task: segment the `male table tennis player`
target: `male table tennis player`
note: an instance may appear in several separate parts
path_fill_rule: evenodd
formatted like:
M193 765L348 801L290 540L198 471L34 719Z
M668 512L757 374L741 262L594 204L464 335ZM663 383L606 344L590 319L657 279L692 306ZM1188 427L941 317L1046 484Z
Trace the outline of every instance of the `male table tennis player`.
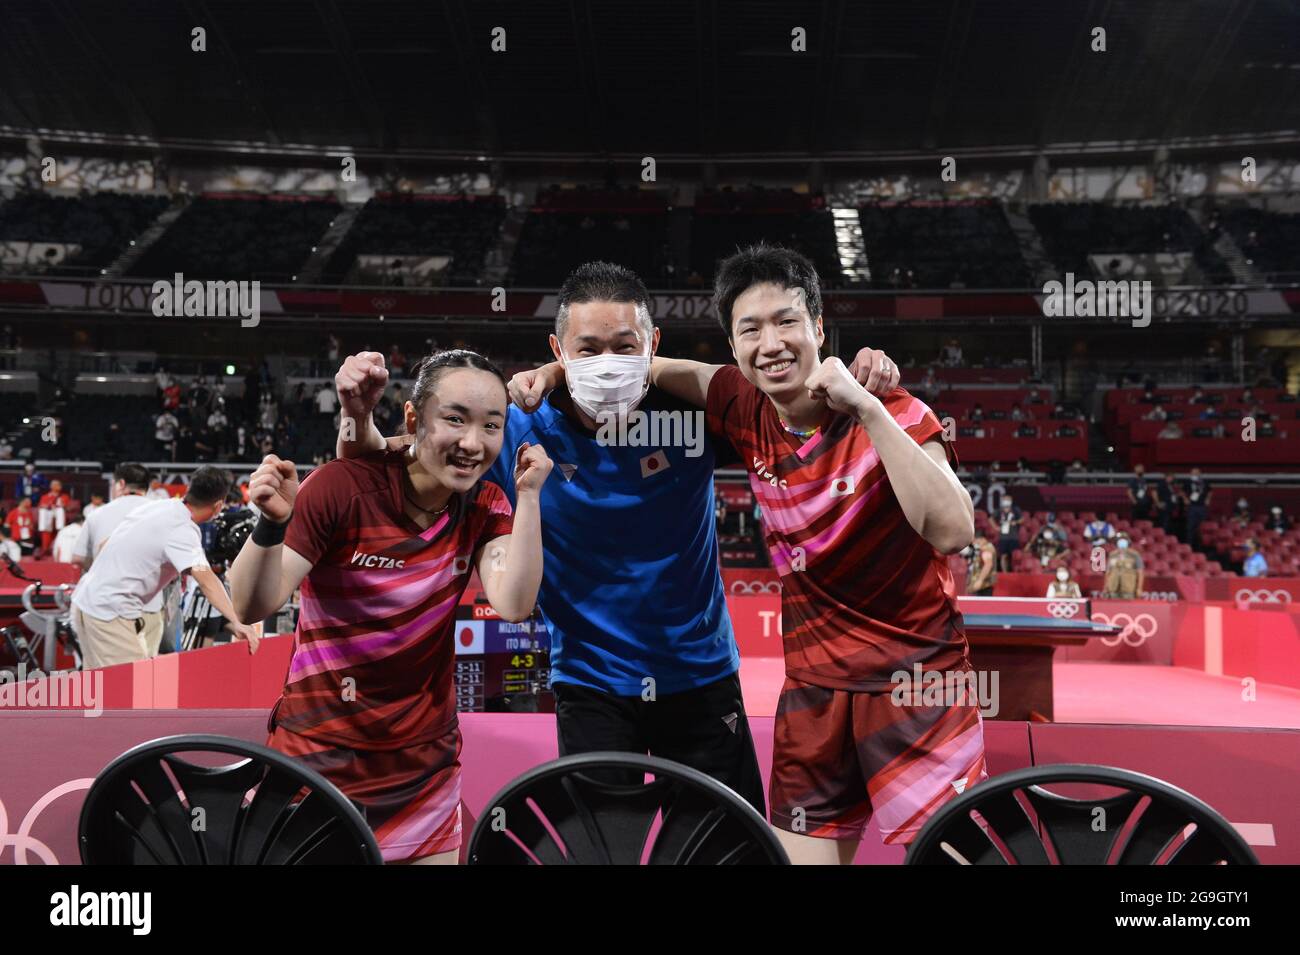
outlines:
M599 441L599 417L621 411L691 411L686 405L649 386L649 365L661 338L650 317L648 291L635 273L614 264L592 262L575 269L560 289L552 352L569 372L569 386L540 401L544 389L531 373L514 378L511 395L532 414L511 407L503 446L508 450L524 442L541 444L556 464L557 474L543 487L541 499L545 569L538 602L549 631L559 747L562 756L602 750L647 753L686 764L723 782L763 813L763 789L738 679L739 660L718 567L713 478L718 451L700 426L696 444L635 446ZM339 441L339 456L358 454L385 444L370 415L389 380L380 354L366 353L348 358L337 377L343 415L355 419L357 441ZM864 352L860 362L862 378L871 384L895 371L880 352Z

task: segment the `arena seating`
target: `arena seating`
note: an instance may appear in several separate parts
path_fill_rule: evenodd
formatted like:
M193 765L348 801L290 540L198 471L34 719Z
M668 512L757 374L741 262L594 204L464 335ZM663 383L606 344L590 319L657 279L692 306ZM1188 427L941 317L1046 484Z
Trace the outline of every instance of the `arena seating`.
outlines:
M1269 576L1300 575L1300 528L1294 525L1282 534L1266 529L1263 521L1253 519L1243 527L1235 521L1206 520L1200 527L1200 543L1208 550L1218 555L1223 562L1239 566L1248 554L1243 543L1251 537L1256 540L1267 563Z
M60 196L39 192L20 193L0 206L0 241L18 241L74 244L80 246L80 251L48 270L52 274L80 274L105 267L135 238L145 231L149 225L171 203L167 196L110 192L105 191L73 196Z
M840 268L831 213L808 195L786 190L706 191L696 195L691 238L691 270L707 283L715 273L718 262L742 247L761 241L787 245L800 250L813 261L825 285L834 288Z
M557 287L574 268L586 261L609 260L631 268L651 287L670 287L676 283L671 268L668 198L663 193L648 191L562 190L555 188L539 194L525 221L512 262L512 282L518 286Z
M331 256L324 273L324 282L334 284L356 280L368 285L374 280L356 276L357 257L361 255L388 256L395 258L448 256L451 260L442 274L442 285L473 286L481 281L486 256L495 244L506 209L501 196L454 196L381 193L370 200L361 211L346 236Z
M992 201L951 202L916 201L907 203L878 203L858 208L873 284L876 288L905 287L930 288L1024 288L1032 282L1018 244L1000 204ZM906 284L895 277L896 269Z
M1129 536L1135 549L1143 558L1144 570L1148 575L1163 574L1194 574L1200 576L1219 576L1225 573L1221 565L1183 543L1150 521L1122 519L1117 512L1099 515L1113 525L1118 533L1124 533ZM1066 565L1075 577L1092 572L1092 546L1083 536L1084 525L1100 516L1093 511L1073 512L1057 511L1057 521L1068 533L1069 553L1046 564L1047 570ZM1040 560L1026 548L1028 544L1046 522L1046 511L1023 512L1023 523L1019 530L1020 547L1012 554L1012 570L1018 572L1036 572L1044 569ZM998 540L998 525L982 510L976 510L977 528L983 528L990 541Z
M289 282L303 265L341 207L335 200L282 194L268 196L211 194L197 197L163 235L128 269L130 275L153 278L183 273L189 280L253 280Z
M1219 210L1219 219L1256 271L1266 276L1275 273L1289 274L1293 280L1300 268L1297 264L1297 252L1300 248L1300 214L1269 212L1242 203Z
M1034 203L1030 208L1030 219L1040 234L1048 256L1062 272L1073 272L1077 277L1108 278L1094 269L1088 255L1109 253L1126 254L1191 253L1204 279L1216 283L1232 282L1231 270L1212 247L1212 239L1199 229L1185 209L1176 205L1124 205L1095 202Z

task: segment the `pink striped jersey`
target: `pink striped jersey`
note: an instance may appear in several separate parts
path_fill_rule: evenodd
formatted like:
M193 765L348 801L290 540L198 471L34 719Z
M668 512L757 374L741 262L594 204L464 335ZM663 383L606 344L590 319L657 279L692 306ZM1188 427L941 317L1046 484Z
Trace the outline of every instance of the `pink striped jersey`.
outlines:
M785 430L771 401L733 365L716 371L707 396L708 426L726 433L742 457L762 514L766 542L782 585L782 634L787 673L792 679L827 688L875 692L893 689L891 674L920 664L925 670L969 670L968 651L955 583L945 557L910 527L866 429L848 415L835 415L828 425L805 441ZM941 434L943 428L926 404L899 387L882 400L887 411L919 445ZM949 441L944 445L955 460Z
M321 742L358 749L387 750L434 741L456 726L453 629L456 607L468 583L477 549L492 539L512 532L512 509L500 487L485 481L463 496L453 496L449 509L423 532L403 511L403 451L382 451L354 459L333 461L313 471L300 486L284 544L314 564L300 586L301 602L293 652L283 693L272 715L272 724Z

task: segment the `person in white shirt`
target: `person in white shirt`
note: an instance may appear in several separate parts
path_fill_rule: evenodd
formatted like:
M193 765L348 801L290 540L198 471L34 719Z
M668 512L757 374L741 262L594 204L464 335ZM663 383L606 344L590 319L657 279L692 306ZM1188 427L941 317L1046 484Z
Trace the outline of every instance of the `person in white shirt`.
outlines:
M62 529L56 534L52 548L52 556L54 561L62 563L72 563L74 550L77 541L83 533L83 524L81 514L74 509L68 513L68 521Z
M83 571L89 569L94 559L113 531L134 510L147 503L145 496L149 481L148 471L137 463L125 462L115 468L111 503L103 505L88 513L89 508L82 512L85 519L82 533L78 538L72 552L72 562L80 565ZM157 611L161 607L151 607L150 611Z
M222 582L207 565L198 525L215 517L222 509L231 484L229 474L209 465L195 470L184 499L149 502L136 508L115 529L79 582L72 598L72 624L80 642L85 670L147 659L157 655L162 636L162 614L144 609L179 575L189 571L209 601L228 619L237 639L249 640L250 653L256 651L259 637L255 628L240 621Z
M1069 569L1063 566L1057 568L1055 572L1055 580L1049 583L1045 597L1050 598L1081 598L1081 591L1078 583L1072 580Z
M12 539L12 532L8 525L0 525L0 560L7 559L16 563L21 560L22 554L20 546Z
M82 508L82 517L87 520L100 508L106 506L101 493L93 493L91 496L91 501Z
M337 400L334 388L329 386L323 386L315 395L315 402L319 413L323 415L334 415L337 405Z
M161 480L155 479L150 481L149 488L145 496L149 500L169 500L171 496L168 490Z

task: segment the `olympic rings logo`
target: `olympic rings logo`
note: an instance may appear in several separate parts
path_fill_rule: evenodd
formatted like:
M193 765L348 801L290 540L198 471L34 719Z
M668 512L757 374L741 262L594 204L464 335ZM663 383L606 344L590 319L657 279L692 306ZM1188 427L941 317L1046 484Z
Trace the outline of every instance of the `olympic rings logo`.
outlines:
M1047 610L1054 617L1061 619L1066 619L1075 617L1079 611L1082 601L1055 601L1047 603Z
M384 311L392 309L397 303L397 299L393 297L376 297L371 299L371 305L375 308Z
M1135 617L1125 613L1117 613L1108 618L1106 614L1099 612L1094 612L1091 619L1095 622L1122 628L1121 633L1111 637L1101 637L1102 643L1108 646L1117 646L1122 642L1131 647L1139 647L1158 632L1158 626L1156 619L1148 613L1139 613Z
M778 580L770 581L733 581L730 588L732 594L746 595L769 594L779 594L782 586Z
M1265 589L1253 590L1243 588L1236 592L1234 600L1238 602L1248 602L1278 604L1291 604L1292 596L1288 591L1279 589L1270 591Z
M38 817L52 803L65 794L90 789L94 781L89 777L65 782L46 793L31 807L14 834L8 833L8 820L4 805L0 801L0 856L6 846L13 846L15 865L28 865L27 852L33 852L44 865L59 865L57 857L48 845L30 834Z

